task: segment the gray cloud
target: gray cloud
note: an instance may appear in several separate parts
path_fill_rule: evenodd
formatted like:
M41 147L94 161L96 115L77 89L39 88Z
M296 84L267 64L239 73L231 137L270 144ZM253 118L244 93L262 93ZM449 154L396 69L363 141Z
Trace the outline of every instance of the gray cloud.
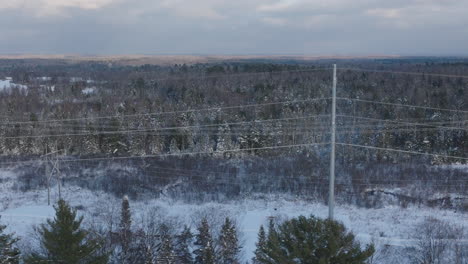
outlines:
M367 54L441 55L468 55L468 2L456 0L301 0L85 0L0 0L0 53L74 53L97 54L305 54L338 54L342 55Z

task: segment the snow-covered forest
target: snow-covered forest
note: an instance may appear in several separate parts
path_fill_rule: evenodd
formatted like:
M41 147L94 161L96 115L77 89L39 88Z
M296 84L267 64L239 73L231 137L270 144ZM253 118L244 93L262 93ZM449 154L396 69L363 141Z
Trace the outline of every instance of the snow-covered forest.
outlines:
M21 238L38 234L38 225L54 215L54 209L47 205L49 195L53 205L61 196L84 220L82 225L104 239L105 249L114 252L108 260L112 263L131 263L121 253L138 248L140 263L177 263L170 248L189 242L176 242L187 227L193 233L201 232L203 218L212 229L213 252L219 256L227 236L232 237L233 232L226 219L233 222L240 247L236 261L218 263L245 263L253 260L260 225L267 227L272 218L278 226L287 219L301 215L326 218L328 191L332 63L338 63L336 185L337 217L363 245L374 244L375 252L369 263L466 263L468 230L468 125L468 60L453 58L401 58L391 59L320 60L310 61L278 60L234 60L221 63L163 66L149 65L129 66L122 62L68 62L64 60L0 60L0 223L7 224L6 231L15 232ZM121 223L120 207L124 196L129 200L133 221L129 231L136 240L127 245L122 244ZM439 240L437 262L420 262L426 258L427 239ZM23 252L34 253L40 243L21 239L18 244ZM195 238L190 245L195 255ZM228 233L222 236L223 224ZM151 235L159 238L151 242Z

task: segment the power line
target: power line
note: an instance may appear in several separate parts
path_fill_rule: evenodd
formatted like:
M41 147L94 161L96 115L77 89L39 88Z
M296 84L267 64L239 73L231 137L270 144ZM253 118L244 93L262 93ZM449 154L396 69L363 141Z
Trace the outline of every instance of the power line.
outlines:
M204 176L213 174L218 175L230 176L224 178L228 179L232 179L231 175L236 175L236 173L228 172L224 171L208 170L210 171L204 170L193 170L176 168L172 168L150 165L150 166L151 169L143 169L144 172L157 172L166 171L167 173L172 172L176 172L181 173L178 175L196 176L200 176L204 177ZM281 178L302 180L304 179L319 180L328 181L328 178L312 177L304 177L302 174L297 176L287 177L281 177ZM396 179L390 181L395 182L412 182L422 180L420 179ZM264 173L245 173L246 175L251 176L253 175L258 176L264 176L268 171ZM369 181L368 177L365 179L349 179L353 182L360 181ZM468 182L468 179L459 180L455 179L450 179L450 181L461 182ZM429 179L432 181L448 181L448 179ZM370 179L371 180L376 180L383 181L378 179ZM75 166L76 168L80 168L79 166ZM236 168L228 168L231 169L238 169ZM384 181L389 182L388 179ZM150 170L152 169L156 169L158 170ZM199 174L193 174L197 172Z
M273 137L301 135L304 136L314 136L318 133L324 136L330 134L329 130L325 128L317 129L308 129L300 127L300 128L286 130L280 130L260 132L252 134L248 133L252 131L247 130L235 132L220 132L212 130L208 130L192 131L193 134L201 133L210 136L268 136ZM421 129L403 128L390 128L386 127L382 128L367 128L360 125L353 128L357 131L350 131L349 129L354 127L349 127L340 127L337 129L347 129L344 131L336 131L337 135L350 135L354 134L359 135L381 133L404 132L416 133L417 132L428 132L439 131L439 128L425 128ZM184 133L189 131L171 132L156 132L132 131L121 133L118 131L113 131L105 134L122 134L142 136L165 136L184 135ZM57 134L49 137L82 136L94 136L100 134L89 132L91 133L69 134ZM27 136L5 137L3 138L10 139L39 138L48 137L50 136L39 136Z
M332 68L326 67L328 68L315 68L311 69L291 70L272 71L254 72L229 73L216 74L212 74L201 76L188 76L176 78L172 77L163 77L150 79L150 81L168 81L191 80L200 80L216 78L225 77L251 76L264 75L283 73L304 73L322 71L326 70L330 70Z
M215 107L209 108L188 110L172 111L149 113L144 114L122 115L107 116L95 117L75 118L69 119L55 119L35 121L9 121L0 123L0 125L7 125L30 124L34 125L47 123L64 122L86 120L97 120L101 119L122 118L126 118L144 116L148 116L170 114L186 113L204 111L223 110L250 107L264 106L273 105L295 103L311 102L316 101L324 100L328 100L331 98L313 98L315 99L302 100L288 101L267 103L255 104L220 107ZM468 111L442 108L428 107L416 105L403 104L382 102L367 100L341 97L337 97L338 100L349 100L368 103L387 105L412 108L427 109L441 111L459 112L461 113L468 114ZM456 119L451 121L439 121L442 123L452 122L454 123L463 122L467 122L468 120L457 121ZM107 124L99 127L112 127L111 125ZM63 123L62 126L66 126ZM70 127L74 127L72 124Z
M313 128L309 129L304 125L279 125L270 127L262 126L258 127L254 126L244 127L233 127L223 128L223 124L215 124L211 127L183 126L185 127L158 127L142 129L122 130L101 130L95 131L91 129L77 129L53 130L59 134L52 134L55 136L67 136L69 132L83 132L77 135L97 135L101 133L116 134L122 134L144 132L149 132L164 131L152 134L155 135L178 135L189 132L196 133L210 133L210 135L248 135L245 133L251 133L257 135L275 135L292 133L304 131L319 132L326 130L330 126L323 122L313 122L307 124ZM339 129L366 129L358 131L399 131L416 131L431 130L428 128L423 129L417 128L409 128L411 123L392 121L398 124L390 126L381 126L367 122L356 122L356 124L340 124ZM452 127L445 127L435 126L431 124L417 123L421 126L428 126L433 129L448 128ZM267 123L269 119L265 120L245 121L245 124ZM309 119L305 117L287 118L289 119L283 121L300 120ZM22 136L17 136L12 138L18 138L29 137L33 135L26 135ZM350 118L368 119L364 117L346 116ZM378 119L374 122L386 121L391 122L391 120L382 119ZM270 122L281 121L278 119L274 119ZM146 133L143 135L151 135L151 133ZM233 123L225 123L228 125ZM28 132L35 132L33 130ZM46 135L41 137L48 137ZM464 129L456 127L458 129Z
M438 126L435 124L446 124L449 122L414 123L384 119L371 118L365 117L345 115L338 115L338 117L361 119L369 120L377 122L381 121L385 122L401 124L400 127L377 127L369 122L355 121L348 124L340 124L339 129L359 129L359 133L370 131L394 132L403 131L411 131L416 132L443 129L466 130L466 129L459 127ZM67 136L70 132L81 132L76 135L94 135L102 133L111 134L132 134L145 133L142 135L179 135L189 131L169 131L176 129L160 127L151 128L147 127L144 129L117 130L103 130L103 128L93 127L80 127L72 128L64 126L58 126L56 127L48 127L42 129L52 129L59 134L53 136ZM270 135L275 136L279 135L296 134L301 131L320 132L324 132L324 129L328 128L329 124L322 121L313 121L308 125L313 125L313 129L306 129L303 125L289 126L259 127L262 131L257 131L255 135ZM191 133L209 133L209 135L244 135L253 131L254 127L230 127L226 132L219 128L224 126L222 124L217 127L195 127L198 128ZM416 129L408 128L408 125L423 126L429 126L434 128ZM39 137L31 135L26 135L22 136L11 136L8 138L18 138ZM330 118L326 115L318 115L317 117ZM291 121L297 118L289 118L283 121ZM161 131L162 128L165 132L150 133L154 131ZM253 121L243 121L247 123L250 122L255 123L254 119ZM31 132L35 131L39 128L34 128ZM184 127L185 130L190 127ZM460 123L455 121L452 123ZM229 125L230 123L224 123ZM119 127L113 127L116 129ZM344 133L342 130L340 133ZM259 122L264 120L259 120ZM7 138L8 136L3 137Z
M329 134L328 127L324 122L320 122L321 125L315 126L311 129L301 126L292 127L292 126L269 128L269 131L253 131L254 128L235 128L227 132L219 131L219 126L241 124L251 124L282 121L298 120L319 117L328 117L325 115L311 116L292 118L274 119L246 121L234 123L213 124L189 126L177 127L169 127L126 130L104 131L96 131L82 130L81 133L38 135L8 136L1 137L5 139L46 138L51 137L93 136L100 135L132 134L148 136L163 136L180 135L190 131L170 131L180 129L198 129L190 133L203 133L212 136L248 136L252 134L256 136L275 136L298 135L312 135L315 133L321 133L325 135ZM362 134L368 134L378 132L384 133L395 132L423 132L434 131L442 129L453 129L466 131L466 129L454 127L435 126L431 124L417 123L408 123L396 121L381 119L370 118L354 116L338 115L340 117L374 120L402 124L406 125L403 127L377 127L368 123L359 123L355 125L341 125L337 129L346 129L346 131L338 131L337 134L341 135L357 133ZM430 126L434 128L415 129L406 127L407 125ZM352 129L360 131L349 131Z
M24 130L31 129L36 130L39 128L46 130L49 129L54 129L55 132L57 128L58 129L65 129L69 131L78 131L83 130L87 132L91 132L94 130L112 132L124 131L124 130L116 130L120 128L127 129L125 131L135 131L142 130L138 128L128 129L127 128L132 126L126 125L115 125L111 126L105 125L99 125L99 124L88 126L61 125L56 124L52 126L36 127L29 127L22 129ZM285 120L285 121L298 119L294 117L284 117L282 118L264 119L258 120L258 119L246 121L231 122L219 123L215 123L220 126L227 125L236 125L242 122L246 123L245 124L258 122L272 120ZM329 118L329 115L323 114L318 115L309 115L305 117L318 117ZM163 127L138 126L143 127L147 130L165 128ZM218 129L216 127L210 129ZM116 129L114 130L106 130L108 129ZM203 127L203 124L199 125ZM197 126L196 124L192 126ZM174 128L179 128L178 126ZM209 127L205 129L209 129Z
M88 132L91 130L115 129L132 127L131 122L124 124L85 124L87 125L81 124L75 124L55 123L45 124L47 123L39 124L35 124L31 127L27 127L24 129L33 129L35 130L39 128L45 129L58 128L63 128L67 129L71 131L84 130ZM428 120L420 124L434 124L434 125L438 124L442 125L447 124L460 124L468 122L468 120ZM407 118L403 119L398 119L395 121L406 122L411 122L415 120L426 120L429 118ZM139 126L133 129L138 129L138 127L141 127L141 123L135 124ZM146 123L145 128L150 129ZM355 122L352 123L355 124ZM16 130L16 124L15 127Z
M441 126L431 124L407 122L397 121L386 119L371 118L367 117L357 116L343 115L339 115L337 116L348 118L353 118L369 120L376 121L380 121L394 123L409 125L420 126L427 126L434 127L442 129L459 130L461 130L468 131L468 128L455 127Z
M401 74L411 75L426 76L444 77L455 78L461 78L468 79L468 75L462 75L442 74L436 73L416 72L410 72L398 71L378 70L369 69L351 68L340 68L340 70L356 71L365 72L382 73Z
M178 81L197 80L201 80L217 78L226 77L250 76L267 75L275 74L280 73L302 73L315 72L327 70L332 69L330 68L316 68L314 69L292 70L277 71L263 72L257 72L235 73L213 74L212 74L199 77L197 76L185 77L176 78L172 77L160 78L150 79L150 81Z
M242 121L243 122L225 123L209 124L201 125L185 126L169 127L157 128L138 130L139 129L133 130L107 131L102 131L83 133L58 134L41 135L7 136L1 138L8 139L33 138L63 137L74 136L99 135L125 134L127 134L138 132L149 132L169 130L186 129L195 128L219 126L228 125L236 125L245 124L260 123L281 121L290 120L297 120L310 118L323 117L327 115L314 115L310 116L291 118L269 119L264 120Z
M294 144L275 146L260 147L254 148L233 149L229 150L215 151L208 151L190 152L176 153L156 154L152 155L132 156L107 157L93 158L66 159L62 159L61 162L69 162L92 161L114 160L133 159L141 159L150 158L165 157L184 156L206 154L219 154L239 152L247 151L264 150L280 149L298 147L303 147L325 145L330 143L321 142L323 143ZM0 162L0 164L26 164L39 161L37 160L28 160L26 161L4 162Z
M245 182L251 180L255 181L259 179L244 177L219 177L219 175L225 175L232 176L228 173L216 173L214 178L198 179L193 177L205 177L208 175L213 175L213 171L202 171L196 170L199 174L187 174L187 172L168 171L162 167L158 167L161 169L155 170L145 170L142 172L154 172L160 174L169 174L173 176L149 175L145 175L152 179L171 180L187 180L188 183L193 182L200 182L208 184L214 183L215 184L229 184ZM371 183L369 179L350 179L348 183L337 183L338 185L349 186L376 186L400 184L409 182L414 183L422 180L423 179L382 181L378 179L375 180L380 182ZM296 180L302 185L305 183L310 185L315 184L321 184L328 181L328 178L307 178L303 176L293 177L286 177L277 177L277 179L283 179ZM468 183L468 180L463 180L451 179L450 182L459 182L454 184L448 184L432 183L437 182L448 181L444 179L431 179L431 186L460 186L460 183ZM257 173L246 173L247 176L265 176L265 174ZM92 178L90 177L66 177L63 179L86 178ZM326 187L327 186L323 186L325 191Z
M428 156L439 157L447 158L464 160L468 160L468 157L463 157L446 155L440 154L426 153L422 152L412 151L397 149L385 148L381 147L369 146L355 144L343 143L336 143L336 144L344 146L348 146L362 148L373 149L385 151L399 152L408 154L412 154Z
M164 176L146 175L151 178L171 180L181 180L180 175L190 182L194 181L195 182L211 183L214 181L224 181L218 183L223 184L234 183L242 178L240 178L234 173L223 171L215 171L211 170L207 171L199 170L193 170L172 168L150 165L148 169L143 169L143 172L154 172L160 174L169 174L173 176ZM410 182L413 183L424 180L422 179L418 179L390 180L392 181L378 179L371 179L368 178L364 179L350 179L352 185L361 186L371 186L394 185L400 183ZM328 180L327 178L314 177L310 178L299 175L298 176L286 177L281 177L281 179L285 179L298 180L300 184L304 184L304 182L311 184L316 183L314 184L322 183ZM463 183L468 182L468 180L448 179L424 179L433 182L439 182L446 181ZM263 173L244 173L248 176L264 176L267 172ZM455 184L442 184L439 183L430 185L435 186L459 186L459 183ZM193 179L193 177L204 177L215 174L215 178L205 179ZM76 165L69 164L67 167L71 167L82 168ZM247 181L251 179L243 177L242 180ZM66 177L66 179L72 179L78 177ZM350 185L346 183L339 183L339 185ZM379 181L377 182L371 183L372 180ZM368 182L366 183L356 183L358 182ZM131 171L127 171L128 173L132 173ZM219 175L225 175L222 177ZM228 182L224 182L225 179Z
M462 110L451 109L443 108L429 107L417 105L402 104L396 103L392 103L377 101L367 100L354 98L338 97L337 98L337 99L342 100L350 100L360 102L376 104L387 105L400 107L415 108L432 110L443 111L455 112L459 113L468 114L468 111Z
M180 174L170 174L173 176L147 175L150 179L157 179L162 180L173 181L170 183L166 183L163 187L171 184L175 184L181 181L180 184L184 184L201 183L200 185L205 186L217 186L231 184L241 184L247 182L249 182L250 178L235 179L237 178L222 178L196 179L191 178L190 175ZM316 189L324 190L328 190L329 187L322 185L329 180L320 178L312 179L288 178L286 179L297 180L299 181L295 182L288 182L292 185L300 184L301 187L313 187ZM352 183L335 183L335 185L345 187L363 186L365 187L380 188L383 186L394 186L396 185L401 186L405 182L390 182L368 183L357 183L353 180ZM431 187L460 187L460 183L450 184L431 183ZM81 179L86 178L92 178L90 177L65 177L64 179L68 180L77 178ZM411 181L412 184L418 181ZM284 177L280 178L284 180ZM257 179L253 179L254 181Z
M176 114L197 112L206 111L224 110L242 108L257 107L274 105L287 104L299 103L319 101L325 100L329 100L331 98L313 98L310 99L277 102L263 103L251 104L231 106L219 107L214 107L198 109L193 109L173 111L158 112L150 113L139 114L123 115L103 116L95 117L73 118L63 119L55 119L32 121L9 121L0 123L0 125L9 124L34 124L43 123L64 122L90 120L110 119L117 118L126 118L131 117L150 116L172 114Z

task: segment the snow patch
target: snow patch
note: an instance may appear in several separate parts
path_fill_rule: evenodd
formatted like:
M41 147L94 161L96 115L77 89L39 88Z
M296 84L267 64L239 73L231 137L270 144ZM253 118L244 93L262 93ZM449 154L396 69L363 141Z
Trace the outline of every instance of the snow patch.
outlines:
M89 95L95 93L96 87L86 87L86 88L82 90L82 94L87 95Z
M26 90L28 87L25 85L17 84L13 82L11 77L6 77L6 79L0 79L0 92L5 91L9 91L13 88L17 88L22 90Z
M70 77L70 82L72 83L76 82L80 82L84 80L83 79L82 77Z
M41 76L43 77L38 77L35 79L42 81L51 81L52 79L52 77L46 76Z

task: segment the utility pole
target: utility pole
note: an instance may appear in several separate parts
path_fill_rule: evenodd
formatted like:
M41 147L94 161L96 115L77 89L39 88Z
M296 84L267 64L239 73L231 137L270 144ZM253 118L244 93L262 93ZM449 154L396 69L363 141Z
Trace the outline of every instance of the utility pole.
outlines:
M53 152L49 152L48 147L46 144L46 150L44 155L42 156L45 162L45 175L47 182L47 195L48 205L50 205L50 190L52 177L57 165L58 161L58 160L52 164L52 160L50 156L55 154L58 151ZM53 165L53 168L51 168L51 165ZM60 194L60 189L59 192Z
M57 183L58 189L59 201L61 198L61 179L60 164L60 160L57 154L55 157L55 159L53 165L53 171L55 171L57 179Z
M60 164L59 162L61 161L57 161L57 172L58 184L59 200L63 199L62 198L61 193L61 177L60 166L59 168Z
M51 173L49 161L48 157L46 157L45 160L45 173L47 181L47 198L48 204L50 207L50 187Z
M332 111L331 134L331 145L330 164L329 187L329 199L328 203L329 207L329 219L332 220L334 219L334 206L335 200L334 195L335 173L335 148L336 126L336 86L337 82L336 71L336 63L333 66L333 76L332 99Z

